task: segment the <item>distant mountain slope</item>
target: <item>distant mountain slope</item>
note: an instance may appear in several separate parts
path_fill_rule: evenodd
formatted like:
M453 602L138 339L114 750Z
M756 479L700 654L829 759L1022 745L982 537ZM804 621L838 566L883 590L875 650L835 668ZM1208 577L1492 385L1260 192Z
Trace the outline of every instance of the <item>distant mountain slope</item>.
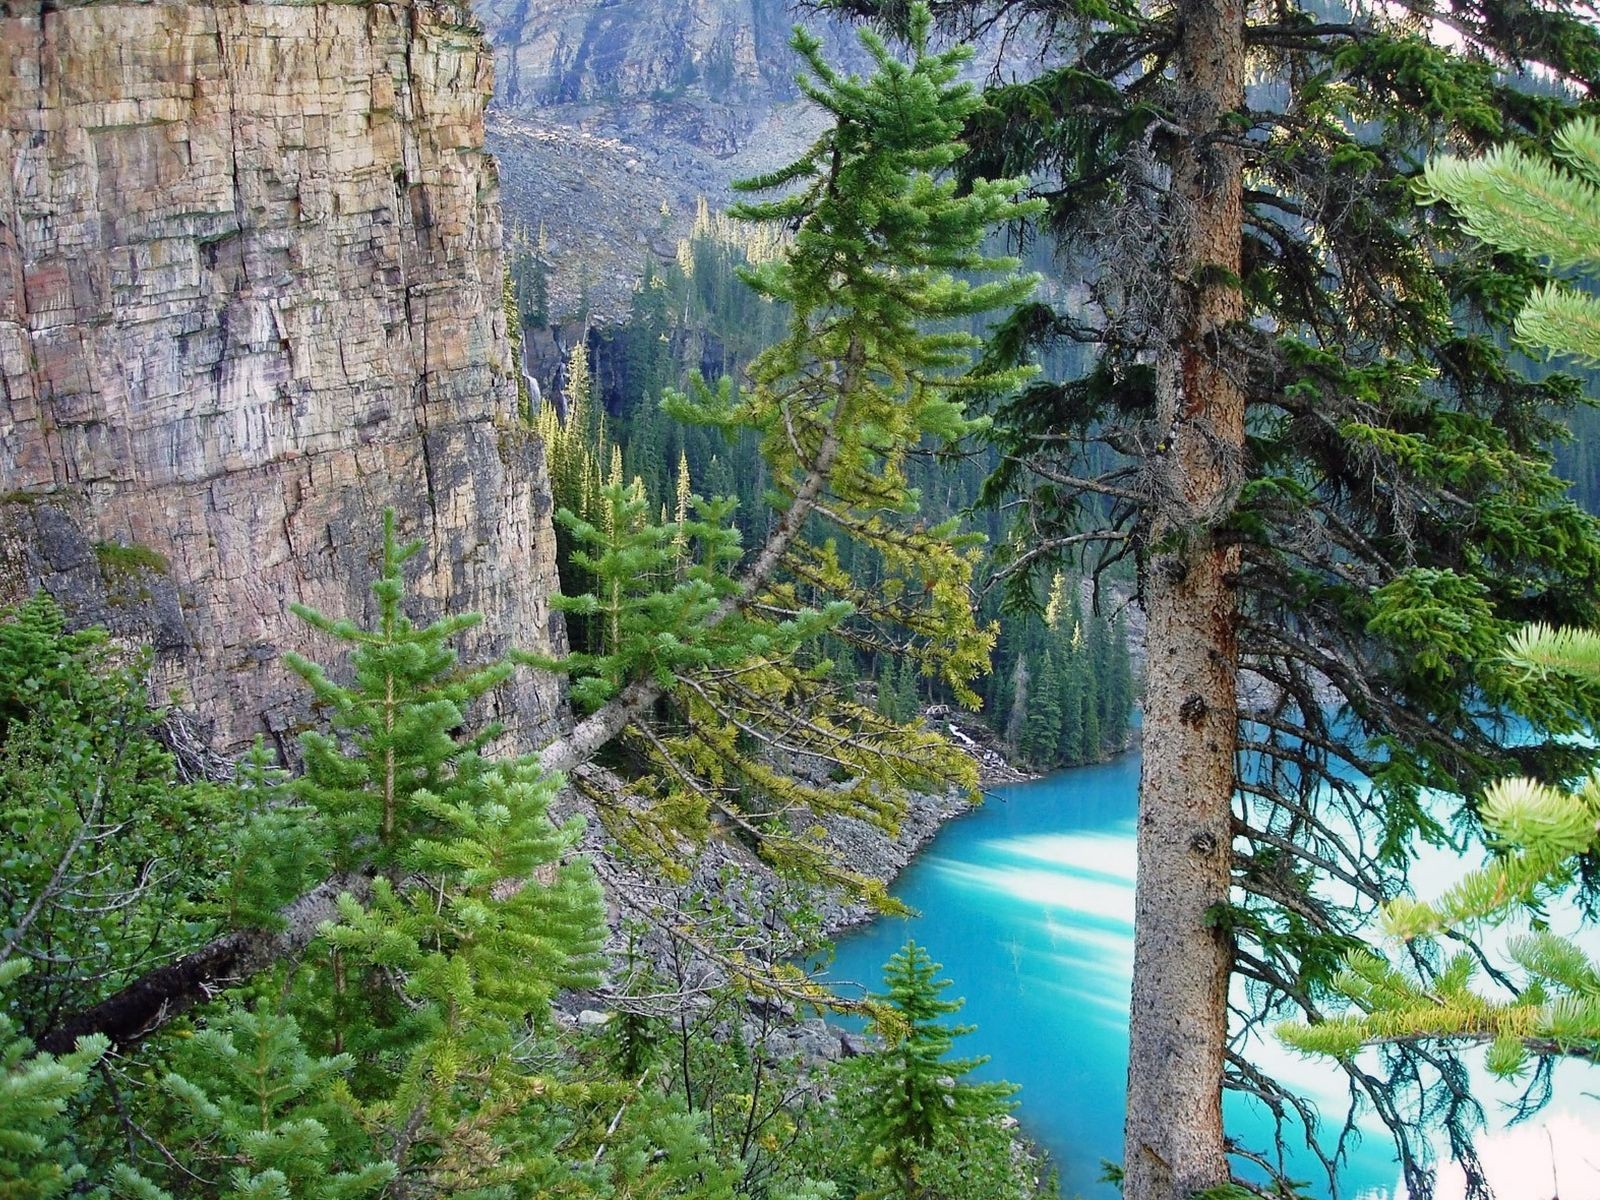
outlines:
M582 126L594 121L681 141L722 156L738 153L772 106L796 99L794 56L787 43L797 16L783 0L479 0L476 9L495 51L497 106L514 113L545 115L554 107L561 122ZM802 17L840 55L860 56L846 25L811 12Z
M799 64L787 43L794 24L803 23L823 38L830 60L857 67L867 62L850 24L776 0L478 0L473 7L494 49L496 88L489 123L489 147L501 162L506 222L533 235L544 225L551 271L551 316L569 325L582 312L605 323L624 315L645 254L671 257L702 195L719 208L728 200L728 182L791 158L821 130L821 118L802 101L793 81Z

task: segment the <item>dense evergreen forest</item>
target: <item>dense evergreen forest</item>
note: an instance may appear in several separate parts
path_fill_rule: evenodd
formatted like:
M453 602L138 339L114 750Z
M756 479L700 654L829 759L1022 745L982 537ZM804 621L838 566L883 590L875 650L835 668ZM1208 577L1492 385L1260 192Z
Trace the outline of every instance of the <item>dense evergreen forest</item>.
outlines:
M691 493L737 498L735 517L746 545L758 543L765 532L767 475L757 438L730 441L719 432L677 421L661 406L662 395L689 386L689 377L738 379L741 369L781 330L787 311L746 287L739 273L779 252L769 233L712 213L702 200L691 234L680 243L675 264L645 263L628 320L618 326L579 331L558 392L548 398L540 415L557 503L585 516L598 511L602 481L636 479L653 511L678 511ZM1019 762L1041 770L1096 761L1127 746L1135 693L1125 607L1132 590L1128 570L1112 571L1093 581L1062 574L1025 594L998 586L1012 533L1000 500L982 495L999 459L995 450L977 440L958 449L928 444L906 462L907 477L922 513L935 523L955 519L991 550L979 572L978 619L999 629L978 716L1001 736ZM951 704L951 690L901 664L893 646L876 649L848 636L848 629L821 644L839 680L868 683L880 712L904 721L926 706ZM527 338L546 328L548 283L535 234L514 233L511 269L517 315ZM883 579L883 562L870 548L846 543L838 561L845 572L869 588ZM587 586L566 555L564 587L581 592ZM573 625L580 639L587 634L581 617ZM1052 370L1071 370L1070 363L1052 362Z
M1544 1098L1551 1062L1600 1056L1600 964L1544 924L1551 900L1592 901L1600 843L1600 527L1554 470L1594 452L1579 379L1516 359L1513 345L1586 365L1600 360L1600 301L1546 272L1600 273L1600 123L1583 116L1600 77L1600 27L1571 9L1408 5L1338 19L1281 5L838 0L861 21L867 76L838 71L803 29L792 41L825 131L793 163L744 182L731 213L701 212L675 263L646 265L626 324L573 334L559 385L494 418L501 453L548 465L570 652L461 659L476 613L424 611L409 584L430 546L375 516L368 617L293 604L306 640L281 658L309 699L285 762L263 744L234 764L196 750L180 706L151 706L151 651L69 619L43 592L0 611L0 1196L17 1198L1027 1200L1055 1189L1014 1124L1015 1088L977 1077L933 950L908 942L866 1000L840 1000L817 976L828 949L822 909L839 897L894 912L884 880L839 851L838 828L894 834L924 802L978 791L977 765L925 716L939 704L979 712L1026 763L1045 769L1122 749L1136 700L1143 709L1125 1160L1108 1168L1127 1200L1240 1200L1336 1190L1346 1141L1250 1055L1264 1024L1349 1084L1351 1114L1381 1119L1410 1194L1427 1194L1436 1133L1482 1191L1473 1139L1482 1110L1466 1058ZM563 676L573 711L540 745L519 745L492 714L524 672ZM997 26L1049 48L1036 76L965 82L966 38ZM514 235L506 301L525 337L549 323L539 231ZM1441 897L1416 897L1407 876L1419 846L1468 845L1475 858ZM1277 1119L1275 1145L1242 1144L1223 1127L1227 1088L1249 1092ZM824 1052L796 1032L838 1011L868 1030ZM1099 229L1083 293L1044 275ZM1283 1147L1298 1138L1327 1170L1315 1184L1292 1177ZM1484 925L1533 914L1502 952L1474 944ZM106 546L99 559L134 575L152 567L134 548Z

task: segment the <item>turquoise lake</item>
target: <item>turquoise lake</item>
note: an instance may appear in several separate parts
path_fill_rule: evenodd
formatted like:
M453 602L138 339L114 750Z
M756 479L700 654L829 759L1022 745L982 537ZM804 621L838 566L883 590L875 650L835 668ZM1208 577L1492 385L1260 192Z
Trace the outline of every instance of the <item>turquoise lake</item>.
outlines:
M910 937L925 945L953 984L946 994L966 999L956 1019L979 1027L957 1043L956 1054L991 1056L979 1074L1021 1084L1019 1117L1029 1135L1049 1151L1060 1171L1063 1196L1110 1200L1117 1192L1099 1180L1102 1160L1120 1160L1126 1063L1127 1007L1131 974L1135 799L1140 760L1132 753L1108 764L1065 771L1038 781L997 789L982 807L948 824L898 880L892 892L920 915L910 919L883 918L842 938L829 978L879 986L882 963ZM1327 1125L1336 1126L1344 1111L1344 1077L1335 1066L1300 1058L1271 1043L1258 1046L1258 1059L1319 1101ZM1339 1174L1340 1197L1394 1195L1398 1180L1392 1152L1381 1127L1372 1127ZM1270 1146L1270 1121L1244 1097L1228 1098L1229 1132L1257 1148ZM1305 1154L1290 1163L1298 1176L1326 1195L1326 1177ZM1560 1195L1600 1194L1600 1173L1590 1192L1563 1166ZM1586 1074L1557 1097L1594 1091L1599 1080ZM1581 1131L1584 1163L1596 1155L1587 1116ZM1544 1129L1541 1125L1536 1157L1544 1158ZM1441 1178L1438 1196L1451 1196L1449 1181ZM1531 1160L1518 1156L1525 1177Z

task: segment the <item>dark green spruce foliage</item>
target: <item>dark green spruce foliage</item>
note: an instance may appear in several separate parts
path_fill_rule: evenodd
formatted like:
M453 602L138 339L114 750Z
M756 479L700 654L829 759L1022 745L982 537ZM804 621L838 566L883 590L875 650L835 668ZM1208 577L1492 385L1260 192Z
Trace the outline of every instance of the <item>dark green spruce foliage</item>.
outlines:
M1019 734L1014 749L1031 764L1044 769L1093 762L1126 748L1134 694L1124 617L1085 612L1077 585L1057 575L1044 613L1016 612L1003 622L997 661L1011 663L1009 671L992 675L986 712L1001 732L1015 727Z
M185 1170L219 1185L209 1194L221 1200L350 1200L371 1195L396 1176L395 1164L383 1160L376 1146L350 1162L330 1135L329 1126L350 1128L351 1120L328 1085L353 1065L349 1055L315 1059L307 1053L293 1019L268 1012L230 1008L218 1013L178 1051L160 1086L171 1102L170 1126L163 1135L169 1150L180 1156ZM172 1194L125 1162L113 1171L112 1192L138 1200L172 1200Z
M0 1195L12 1200L50 1200L68 1193L87 1175L69 1135L68 1107L87 1087L90 1073L109 1046L102 1036L82 1040L74 1052L61 1056L33 1053L33 1043L20 1034L9 1012L11 985L28 970L29 963L18 959L0 961Z
M872 998L884 1008L874 1027L886 1042L881 1049L846 1062L841 1069L839 1112L849 1136L848 1151L862 1171L862 1196L903 1200L998 1200L1027 1195L1031 1189L1022 1165L1014 1161L1010 1135L1002 1120L1016 1105L1009 1099L1019 1089L1008 1083L976 1083L963 1079L986 1059L948 1057L956 1040L974 1027L947 1024L944 1019L959 1010L964 1002L942 998L949 981L938 979L939 967L922 947L910 941L885 965L884 992Z
M1398 896L1383 909L1385 932L1418 950L1439 954L1438 940L1447 933L1531 915L1530 928L1506 939L1512 970L1496 970L1492 980L1504 990L1475 987L1480 962L1459 950L1437 981L1365 946L1352 951L1336 984L1352 1005L1347 1013L1313 1024L1286 1025L1280 1035L1302 1049L1351 1057L1367 1044L1413 1039L1491 1042L1486 1064L1495 1074L1515 1076L1527 1068L1529 1056L1577 1055L1591 1060L1600 1049L1600 968L1577 941L1558 936L1545 927L1544 905L1580 879L1597 853L1600 775L1553 786L1526 778L1498 778L1486 791L1478 808L1495 855L1431 902ZM1537 256L1552 267L1581 270L1592 285L1600 265L1600 126L1587 118L1566 124L1553 138L1553 159L1505 146L1473 159L1435 158L1425 169L1426 199L1448 203L1487 245ZM1517 339L1528 348L1591 364L1600 360L1600 302L1555 280L1531 294L1515 323ZM1519 680L1536 684L1558 674L1589 691L1600 685L1600 632L1535 624L1525 628L1506 645L1503 655Z
M160 714L150 709L143 681L146 656L119 650L101 629L69 632L61 608L42 593L14 609L0 610L0 960L26 960L33 968L8 988L28 1031L40 1035L61 1013L109 994L153 963L202 940L216 930L230 873L228 846L248 825L248 815L230 804L224 787L179 782L176 763L157 738Z

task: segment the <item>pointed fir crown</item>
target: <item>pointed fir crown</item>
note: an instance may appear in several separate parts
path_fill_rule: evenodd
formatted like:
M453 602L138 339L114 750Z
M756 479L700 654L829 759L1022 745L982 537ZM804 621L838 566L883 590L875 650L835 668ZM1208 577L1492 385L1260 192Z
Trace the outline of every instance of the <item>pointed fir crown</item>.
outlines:
M926 434L947 441L971 431L957 394L982 388L1005 390L1029 372L978 373L971 365L978 338L945 328L927 332L926 323L957 321L1018 303L1033 289L1038 277L1016 275L1016 259L988 257L981 246L991 228L1039 211L1039 204L1014 200L1027 184L1022 180L978 180L963 192L949 170L965 151L957 137L982 98L956 75L970 54L964 46L932 54L926 48L927 12L919 5L910 63L900 62L871 30L859 35L877 70L867 79L838 73L822 58L818 39L798 28L791 42L808 69L798 80L803 92L833 117L833 125L798 160L776 171L735 184L740 192L785 194L735 205L731 215L759 225L794 228L788 253L742 272L756 292L792 305L790 333L750 365L757 390L740 405L722 410L708 390L672 399L671 410L686 419L752 425L765 432L768 461L784 472L814 459L815 428L826 423L840 442L828 483L842 499L881 502L886 491L905 491L898 460ZM956 273L997 273L1000 277L979 284L956 277ZM884 472L888 487L870 486Z

